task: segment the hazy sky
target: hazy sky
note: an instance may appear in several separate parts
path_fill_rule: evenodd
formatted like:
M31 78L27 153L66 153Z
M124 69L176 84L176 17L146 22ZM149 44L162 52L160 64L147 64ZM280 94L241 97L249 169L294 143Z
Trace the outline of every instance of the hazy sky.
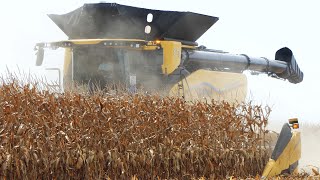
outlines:
M160 0L156 1L146 0L118 0L113 1L104 1L155 9L168 10L190 11L219 17L221 19L197 42L210 48L223 50L234 53L243 53L254 56L274 58L274 53L280 48L286 46L292 50L305 77L304 81L297 85L263 76L249 76L249 88L253 99L259 103L269 104L273 109L271 119L272 123L278 122L283 123L289 118L298 117L300 121L313 122L320 122L320 118L318 114L320 108L319 81L320 58L319 60L320 27L319 22L320 14L318 1L278 0L259 1L255 0L225 0L221 1L207 0L188 1L182 0ZM84 2L100 2L98 1L69 1L57 0L53 1L37 0L22 1L2 1L0 15L2 43L0 44L2 59L0 63L0 72L4 70L7 63L12 70L17 63L21 69L31 68L33 72L40 72L39 68L34 68L35 58L33 48L35 43L41 41L62 40L67 38L46 15L50 13L66 13L81 6ZM61 67L62 59L55 61ZM47 66L55 64L46 62Z

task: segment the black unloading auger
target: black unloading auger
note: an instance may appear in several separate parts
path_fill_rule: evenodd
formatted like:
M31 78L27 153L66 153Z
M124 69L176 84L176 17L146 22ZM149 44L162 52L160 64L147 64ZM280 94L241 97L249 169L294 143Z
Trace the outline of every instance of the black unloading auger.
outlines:
M212 67L221 69L225 69L230 72L242 72L248 70L260 73L267 73L273 77L285 79L294 84L302 82L303 78L303 74L297 64L292 52L289 48L285 47L278 50L275 55L275 60L270 60L266 58L260 57L251 57L247 55L243 54L238 55L234 54L220 52L204 51L192 51L188 53L188 57L189 61L196 63L205 65L208 67Z

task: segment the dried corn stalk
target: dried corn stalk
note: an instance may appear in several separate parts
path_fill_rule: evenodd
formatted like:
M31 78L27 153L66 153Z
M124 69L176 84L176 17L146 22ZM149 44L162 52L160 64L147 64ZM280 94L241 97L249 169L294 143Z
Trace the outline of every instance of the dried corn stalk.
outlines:
M232 105L225 103L186 103L182 99L147 95L133 95L123 94L111 95L107 94L103 96L97 95L90 96L74 93L66 93L61 96L44 91L40 92L30 86L20 86L16 83L1 85L0 90L0 167L0 176L12 179L22 178L31 179L67 179L71 178L80 179L103 179L108 178L115 179L124 178L142 179L167 178L207 178L246 177L250 176L254 177L261 172L269 157L269 152L264 141L264 134L270 110L260 106L254 106L250 104Z

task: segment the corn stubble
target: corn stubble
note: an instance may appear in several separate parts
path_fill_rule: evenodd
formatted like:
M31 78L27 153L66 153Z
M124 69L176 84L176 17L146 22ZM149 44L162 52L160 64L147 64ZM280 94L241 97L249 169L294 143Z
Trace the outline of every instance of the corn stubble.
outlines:
M226 178L231 176L238 177L254 177L261 173L270 155L265 139L265 128L270 109L249 104L233 105L226 103L186 103L183 99L140 94L94 95L90 96L77 93L54 94L46 91L40 91L27 85L22 87L16 83L10 83L0 86L0 136L1 140L0 153L0 176L10 179L102 179L108 178L115 179L127 179L132 177L141 179L166 178L188 179L193 178Z

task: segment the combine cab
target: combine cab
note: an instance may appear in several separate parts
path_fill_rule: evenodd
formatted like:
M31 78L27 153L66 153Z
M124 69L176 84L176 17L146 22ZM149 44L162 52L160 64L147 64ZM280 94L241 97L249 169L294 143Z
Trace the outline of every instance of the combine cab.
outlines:
M267 74L273 78L283 79L295 84L302 82L303 76L291 50L286 47L279 49L275 54L275 59L270 59L250 56L243 54L232 54L200 46L196 42L206 31L218 21L217 17L210 16L189 12L163 11L126 6L113 3L101 3L97 4L87 4L69 13L62 15L49 15L52 21L68 36L69 40L36 44L37 56L36 65L40 66L44 58L44 49L50 49L65 48L65 54L63 76L63 89L71 88L74 83L83 84L102 88L111 84L122 84L130 91L134 91L138 88L153 90L163 90L168 94L174 96L181 96L188 100L210 99L223 100L231 103L244 101L247 93L247 80L244 71L250 71L256 74ZM273 154L263 174L264 177L274 176L284 172L291 173L296 169L300 155L300 134L291 128L297 126L297 121L284 126Z

